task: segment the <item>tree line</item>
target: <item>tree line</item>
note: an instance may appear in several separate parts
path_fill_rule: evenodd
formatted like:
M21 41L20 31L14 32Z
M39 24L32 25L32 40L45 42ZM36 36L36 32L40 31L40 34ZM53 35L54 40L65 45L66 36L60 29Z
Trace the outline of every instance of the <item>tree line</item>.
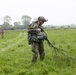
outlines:
M27 29L28 24L29 25L32 18L31 17L27 15L23 15L21 18L21 23L20 21L12 23L14 24L12 26L11 24L12 18L9 16L7 15L3 17L3 24L0 25L0 28L3 28L4 30L8 30L12 29L10 30L21 29Z

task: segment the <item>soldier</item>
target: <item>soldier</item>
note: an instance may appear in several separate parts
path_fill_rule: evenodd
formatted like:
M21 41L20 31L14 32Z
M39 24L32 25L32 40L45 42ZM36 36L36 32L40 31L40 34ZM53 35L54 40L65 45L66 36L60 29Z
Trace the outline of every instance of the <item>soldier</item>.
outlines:
M0 30L1 38L4 38L4 32L3 28L0 27Z
M39 19L37 21L32 23L32 24L29 25L28 32L28 38L29 44L33 45L32 46L32 50L33 54L32 62L38 61L37 60L38 56L38 52L40 56L40 60L44 60L44 57L45 55L43 42L46 37L46 33L45 35L42 25L42 24L47 21L43 16L41 16L37 18Z

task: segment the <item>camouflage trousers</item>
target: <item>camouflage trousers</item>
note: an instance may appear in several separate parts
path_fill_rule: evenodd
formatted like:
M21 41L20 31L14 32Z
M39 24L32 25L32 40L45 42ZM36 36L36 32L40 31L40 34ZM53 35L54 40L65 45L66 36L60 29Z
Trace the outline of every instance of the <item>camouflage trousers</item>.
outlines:
M32 62L35 62L37 60L38 56L39 53L40 57L40 60L44 60L45 55L44 50L43 41L39 41L41 42L33 42L32 45L32 49L33 55Z

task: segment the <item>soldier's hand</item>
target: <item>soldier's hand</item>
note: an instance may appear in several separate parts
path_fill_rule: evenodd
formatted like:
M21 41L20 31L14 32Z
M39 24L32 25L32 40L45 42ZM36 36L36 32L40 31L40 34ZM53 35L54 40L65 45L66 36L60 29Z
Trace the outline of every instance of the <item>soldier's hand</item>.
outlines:
M39 28L36 29L38 30L36 31L41 32L41 29Z

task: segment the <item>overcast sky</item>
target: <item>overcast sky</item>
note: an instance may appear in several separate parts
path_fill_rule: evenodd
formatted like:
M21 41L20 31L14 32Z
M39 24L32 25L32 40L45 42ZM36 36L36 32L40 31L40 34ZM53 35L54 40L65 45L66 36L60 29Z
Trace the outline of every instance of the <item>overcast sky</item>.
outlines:
M17 21L19 21L21 17L21 16L26 15L27 15L33 18L37 18L39 16L44 16L47 20L48 18L48 22L44 24L62 25L64 24L68 25L66 24L72 24L72 23L76 24L76 0L0 0L0 24L2 20L2 16L3 17L6 15L10 16L12 18L12 22Z

